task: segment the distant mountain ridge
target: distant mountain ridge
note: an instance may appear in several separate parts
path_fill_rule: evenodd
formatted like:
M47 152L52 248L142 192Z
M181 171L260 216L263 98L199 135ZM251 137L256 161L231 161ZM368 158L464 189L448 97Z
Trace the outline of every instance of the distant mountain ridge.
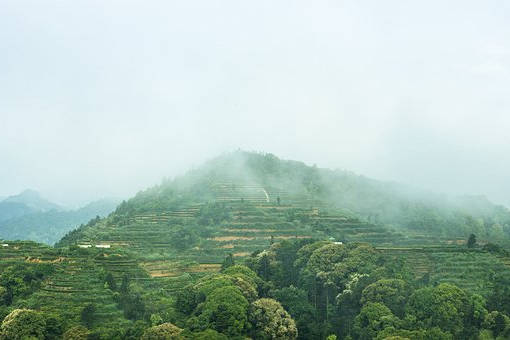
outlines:
M37 192L33 190L26 190L19 194L11 196L0 202L0 238L8 240L30 240L52 245L68 232L73 229L97 216L104 217L114 210L120 200L113 199L104 199L92 202L81 208L73 210L66 210L62 207L45 199Z
M19 203L24 204L35 211L40 211L45 212L43 211L58 210L63 210L63 208L56 204L49 201L45 199L35 190L27 189L19 194L8 197L1 202L6 203Z

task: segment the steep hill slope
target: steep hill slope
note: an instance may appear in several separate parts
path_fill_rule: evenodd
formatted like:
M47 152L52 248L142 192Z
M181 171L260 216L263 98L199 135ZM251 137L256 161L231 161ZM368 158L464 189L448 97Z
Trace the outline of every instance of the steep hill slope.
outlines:
M237 257L244 257L254 251L265 248L274 242L286 239L326 239L338 242L369 242L380 247L401 246L431 246L453 247L464 244L469 233L476 233L480 239L506 241L510 228L510 212L485 200L480 208L476 203L480 199L459 200L413 191L393 183L384 183L343 171L334 171L308 166L301 162L281 160L270 154L235 152L217 158L183 176L144 191L120 205L108 218L94 221L66 235L57 245L62 246L80 245L85 246L103 245L124 250L142 261L142 265L152 276L178 276L184 273L219 263L230 253Z
M376 181L344 171L322 169L299 162L281 160L273 155L237 151L217 158L183 176L141 192L133 198L121 204L111 218L102 222L106 227L112 227L121 232L123 226L138 224L154 227L158 225L184 221L188 224L203 221L211 207L222 210L221 215L228 219L239 218L244 209L252 210L252 213L269 217L269 222L277 215L290 224L294 222L293 215L300 216L299 220L310 229L314 224L316 230L321 229L324 233L337 238L343 236L339 229L325 225L325 216L331 215L328 220L348 219L355 220L359 223L371 224L373 228L391 229L403 233L408 237L465 238L472 232L484 239L504 239L510 237L510 211L502 206L494 205L482 197L451 198L441 195L420 192L394 183ZM248 223L263 223L252 216ZM313 215L315 219L305 218Z

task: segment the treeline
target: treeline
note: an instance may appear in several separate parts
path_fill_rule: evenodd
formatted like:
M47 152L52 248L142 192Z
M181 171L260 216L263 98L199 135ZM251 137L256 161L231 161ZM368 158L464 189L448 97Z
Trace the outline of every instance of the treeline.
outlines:
M445 283L431 284L425 279L416 280L407 267L404 260L382 255L368 244L302 240L293 240L274 244L268 249L254 253L241 264L237 264L232 254L226 258L219 273L208 275L177 291L168 299L152 304L150 296L164 292L144 290L126 274L119 281L112 273L103 272L104 288L110 290L124 319L96 326L101 317L97 312L102 301L84 304L78 312L77 322L65 320L57 314L23 308L54 268L49 264L18 264L4 268L0 275L0 316L3 320L0 329L0 339L130 339L258 339L504 339L510 338L510 281L508 277L494 273L492 293L485 297L470 293L454 285Z
M269 250L253 254L246 263L269 285L268 296L280 302L296 322L300 339L323 339L332 335L340 339L503 339L510 337L510 299L510 288L503 276L496 278L493 293L486 299L478 295L471 294L451 284L428 285L427 281L415 281L402 260L382 257L368 244L340 244L328 242L284 242L273 245Z

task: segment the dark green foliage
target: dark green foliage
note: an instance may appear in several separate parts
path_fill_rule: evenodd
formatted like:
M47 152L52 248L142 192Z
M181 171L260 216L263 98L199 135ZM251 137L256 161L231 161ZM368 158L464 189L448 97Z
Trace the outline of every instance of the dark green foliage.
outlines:
M215 289L206 299L200 318L205 322L206 328L211 328L221 333L232 336L239 336L247 329L248 325L247 315L249 303L237 288L230 286Z
M170 245L176 249L181 251L189 248L193 246L198 240L197 235L193 231L188 228L184 227L178 227L174 229L174 230L170 239Z
M316 311L315 310L308 300L307 292L291 285L291 286L271 291L270 295L275 299L281 303L285 310L289 312L289 313L296 322L299 332L298 337L301 339L312 339L317 338L320 334L315 333L319 326L317 323Z
M400 317L404 317L405 307L408 300L411 290L409 286L405 281L398 279L381 279L367 286L362 293L361 304L365 304L371 302L373 303L378 302L383 304L392 310L392 313Z
M109 273L106 275L105 282L110 290L117 290L117 286L116 281L112 273Z
M123 339L126 340L139 340L147 328L147 324L144 322L140 320L138 320L133 324L125 330L124 336Z
M134 320L139 320L144 318L146 309L145 304L141 295L137 293L132 294L121 295L120 306L124 310L124 314L127 319Z
M229 267L234 265L235 263L235 261L232 253L229 253L223 262L221 267L222 269L223 270Z
M92 328L96 317L95 312L96 314L96 306L93 304L88 304L82 309L81 316L81 320L84 326L88 328Z
M474 234L470 234L470 235L467 242L467 247L469 248L473 248L475 247L477 242L476 240L476 236Z
M493 279L494 283L494 287L491 294L488 299L488 309L492 311L500 311L510 316L510 278L504 275L495 275Z
M20 263L8 267L3 270L0 275L0 296L4 305L11 305L14 300L18 297L26 297L39 288L41 283L47 275L51 274L54 270L53 266L46 264L34 264Z
M44 333L47 340L56 340L61 339L63 331L63 320L57 315L44 315L45 319L45 329Z
M212 329L206 329L206 330L199 332L186 332L181 333L181 335L184 339L201 340L228 340L229 338L225 335L218 332Z
M218 224L224 221L230 220L232 217L230 212L225 203L209 203L202 206L199 213L198 218L198 223L201 225L211 225Z
M356 316L354 326L354 335L355 333L360 340L369 340L377 337L377 333L389 327L396 328L399 326L399 319L393 315L390 309L383 304L375 302L376 303L369 302L361 309L360 313Z

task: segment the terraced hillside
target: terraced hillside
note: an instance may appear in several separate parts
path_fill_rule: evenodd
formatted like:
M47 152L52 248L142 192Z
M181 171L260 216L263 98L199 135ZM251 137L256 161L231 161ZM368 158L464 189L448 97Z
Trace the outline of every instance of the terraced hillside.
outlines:
M486 297L492 290L495 273L510 278L510 262L508 257L503 257L478 249L466 249L465 247L453 246L426 246L424 247L378 247L377 249L390 258L404 258L409 267L417 279L421 279L426 283L434 284L445 283L452 283L471 292L479 294Z
M104 288L104 278L105 272L115 273L119 277L127 273L134 276L145 276L144 271L138 269L138 265L132 261L128 260L122 255L114 252L97 249L71 249L65 248L57 249L32 242L15 241L15 242L3 243L0 249L0 272L12 265L45 266L49 268L49 273L41 283L37 290L25 303L28 307L50 312L57 312L70 323L79 322L77 318L85 305L93 303L96 307L95 313L99 325L106 324L123 319L122 314L114 300L112 291Z
M139 261L141 268L152 278L176 278L188 275L194 277L219 270L222 262L230 254L239 260L255 251L264 249L274 242L291 239L325 239L338 242L367 242L377 246L384 252L393 251L392 255L406 257L418 277L426 271L434 282L461 282L465 273L447 264L463 260L465 239L415 232L396 231L381 225L370 223L357 217L353 213L332 207L325 202L292 195L274 188L267 190L260 186L221 181L210 184L211 201L195 202L174 209L116 215L100 221L82 231L73 244L81 246L104 246L123 251ZM474 283L467 287L477 291L487 290ZM481 254L471 252L472 256L494 258L489 254ZM488 278L487 273L480 276L482 281ZM499 259L492 263L497 268ZM493 266L483 267L483 263L481 269L493 268ZM457 258L450 256L457 253Z
M351 192L346 197L359 200L363 198L362 192L352 196L352 189L328 186L316 168L293 163L275 163L272 157L257 158L264 166L249 159L243 165L223 159L175 180L144 191L122 204L106 218L93 220L67 235L54 248L30 242L6 242L0 249L0 271L16 264L46 265L50 267L34 293L19 305L46 311L58 311L71 325L79 323L80 314L86 305L95 304L96 328L117 323L120 328L130 327L139 316L130 315L129 305L144 300L144 317L165 312L171 316L177 292L206 275L220 271L222 263L231 256L237 264L251 254L268 248L271 244L284 240L327 240L338 243L368 242L389 259L404 259L417 279L431 283L450 282L468 290L486 296L490 293L492 277L496 273L510 276L510 259L505 256L466 247L465 217L459 213L458 232L441 232L429 226L440 219L430 219L430 211L418 208L419 214L406 206L405 220L413 227L405 228L397 223L385 223L379 212L366 213L372 202L363 208L360 204L332 199L331 189ZM482 219L466 218L468 224L481 229ZM397 211L385 205L386 218ZM377 206L386 204L384 195ZM491 217L489 225L501 217ZM129 293L121 293L121 283ZM481 234L490 239L490 233ZM15 300L11 308L17 307Z

